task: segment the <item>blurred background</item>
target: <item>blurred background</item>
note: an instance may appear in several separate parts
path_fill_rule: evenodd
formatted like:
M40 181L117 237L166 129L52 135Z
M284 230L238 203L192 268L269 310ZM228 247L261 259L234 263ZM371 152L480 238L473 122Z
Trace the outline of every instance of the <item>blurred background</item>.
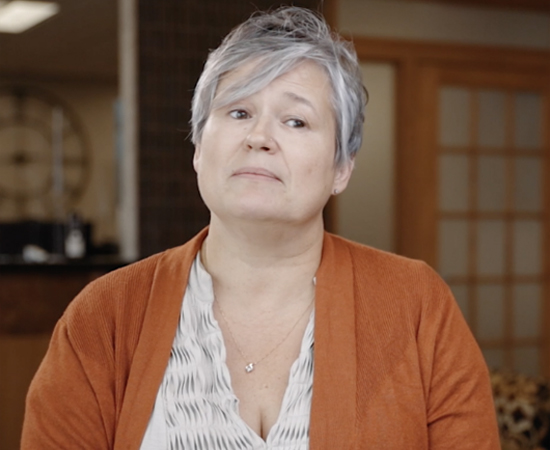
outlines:
M191 94L208 53L230 29L256 10L280 5L270 0L59 0L52 2L0 1L0 449L18 449L26 389L46 349L53 326L76 293L91 280L115 268L188 240L208 222L208 213L199 197L191 162L193 147L188 138ZM300 0L292 3L323 12L331 25L356 45L369 96L363 144L349 188L326 207L326 228L348 238L385 250L428 261L448 282L491 368L529 376L550 376L549 333L550 322L548 272L550 249L550 0Z

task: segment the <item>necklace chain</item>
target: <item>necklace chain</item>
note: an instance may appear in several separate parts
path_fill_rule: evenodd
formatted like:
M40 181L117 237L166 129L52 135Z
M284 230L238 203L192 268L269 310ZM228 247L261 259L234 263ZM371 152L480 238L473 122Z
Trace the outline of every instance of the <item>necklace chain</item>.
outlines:
M248 362L244 369L246 373L250 373L254 370L255 366L259 364L267 358L285 342L294 330L310 308L313 303L315 298L315 293L312 298L312 299L303 312L285 336L266 354L261 358L255 362ZM219 302L216 298L214 298L223 319L226 324L231 338L234 344L242 358L246 362L251 360L246 356L238 344L234 335L231 328L229 321L224 312ZM316 281L314 278L314 285Z

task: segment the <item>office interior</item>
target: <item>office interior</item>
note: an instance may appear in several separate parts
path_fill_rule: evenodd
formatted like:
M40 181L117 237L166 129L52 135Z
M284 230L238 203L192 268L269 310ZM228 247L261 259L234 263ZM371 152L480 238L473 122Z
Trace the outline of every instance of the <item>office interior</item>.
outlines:
M354 0L302 1L293 4L322 10L331 25L355 44L369 96L362 147L356 158L354 173L346 191L331 201L326 210L326 229L342 236L387 251L427 261L449 285L491 369L542 381L550 378L550 293L548 280L550 252L550 0ZM186 241L208 223L208 213L200 200L191 163L193 148L188 136L191 93L208 52L234 26L256 10L280 5L278 1L208 0L198 3L184 0L57 0L55 12L42 22L22 32L0 31L0 450L18 448L26 390L46 350L53 327L69 302L87 283L109 271ZM0 12L17 1L0 2ZM545 411L550 418L549 400L544 398Z

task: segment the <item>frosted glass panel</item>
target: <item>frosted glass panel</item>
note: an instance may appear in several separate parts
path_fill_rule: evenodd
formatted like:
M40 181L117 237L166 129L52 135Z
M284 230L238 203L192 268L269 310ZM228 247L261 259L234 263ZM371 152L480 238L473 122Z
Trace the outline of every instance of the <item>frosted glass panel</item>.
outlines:
M477 304L478 312L477 335L479 339L500 339L503 337L504 323L504 289L502 285L490 285L479 285L477 289Z
M514 354L514 371L524 374L528 375L535 376L540 374L539 355L539 351L538 348L533 346L534 347L525 347L514 349L513 356Z
M444 155L440 156L439 181L440 186L439 197L440 209L444 211L464 211L468 209L468 157L465 155Z
M482 147L493 147L502 148L505 144L505 124L506 98L504 92L492 91L480 91L478 96L479 106L479 115L478 144Z
M515 274L532 275L536 275L541 272L542 262L542 255L541 251L543 242L542 239L542 230L541 223L537 221L529 221L517 221L514 223L513 262L513 266Z
M514 162L515 176L515 186L514 199L515 209L521 211L540 211L542 206L542 160L539 158L516 158Z
M451 284L450 287L458 305L465 319L469 322L468 294L468 289L467 285L459 284Z
M484 221L479 221L477 228L477 273L484 275L502 275L504 271L505 225L504 227L504 221L496 220L488 220Z
M467 89L452 87L445 87L440 90L440 144L446 146L468 146L470 142L470 94Z
M501 349L485 349L487 348L481 350L485 358L487 365L490 369L498 369L504 367L504 351Z
M442 276L461 275L466 275L468 267L468 223L464 220L442 220L439 224L439 271Z
M523 338L534 338L539 337L540 329L540 323L542 315L541 286L537 284L519 284L514 287L514 333L516 337Z
M515 144L517 148L537 149L542 147L542 98L538 93L522 92L515 95Z
M503 211L506 205L506 166L504 157L494 157L480 156L478 162L478 209L481 211Z

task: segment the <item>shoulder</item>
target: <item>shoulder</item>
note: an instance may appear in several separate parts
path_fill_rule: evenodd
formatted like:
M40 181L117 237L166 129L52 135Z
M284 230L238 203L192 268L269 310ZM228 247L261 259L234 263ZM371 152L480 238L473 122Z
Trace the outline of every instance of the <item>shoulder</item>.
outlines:
M131 297L135 305L145 298L150 290L156 269L163 256L164 252L152 256L106 274L89 283L75 298L70 304L64 315L65 320L72 320L77 319L81 316L88 316L96 314L102 314L107 311L119 307L121 302Z
M66 325L76 333L81 333L82 326L90 324L111 334L120 334L125 328L139 330L146 314L156 310L164 305L181 302L190 266L202 241L202 233L184 245L167 250L111 272L95 280L86 286L69 305L62 318Z
M406 280L410 283L432 282L441 283L441 279L437 273L427 264L424 261L412 259L389 252L381 250L334 235L327 233L325 239L331 243L334 247L348 254L350 259L353 271L360 277L363 275L369 278L369 282L391 282L393 283Z
M334 247L335 264L348 264L348 269L353 275L354 290L356 301L369 307L363 311L379 310L398 315L406 315L416 323L428 313L432 314L438 311L444 314L446 310L456 308L456 304L449 288L436 271L423 261L412 259L377 249L336 236L327 234L325 242Z
M108 295L116 294L118 292L122 293L127 290L131 290L137 286L141 287L151 283L158 265L166 252L161 252L107 273L91 282L84 288L80 296L88 297L90 294L99 296L100 299L103 294Z

